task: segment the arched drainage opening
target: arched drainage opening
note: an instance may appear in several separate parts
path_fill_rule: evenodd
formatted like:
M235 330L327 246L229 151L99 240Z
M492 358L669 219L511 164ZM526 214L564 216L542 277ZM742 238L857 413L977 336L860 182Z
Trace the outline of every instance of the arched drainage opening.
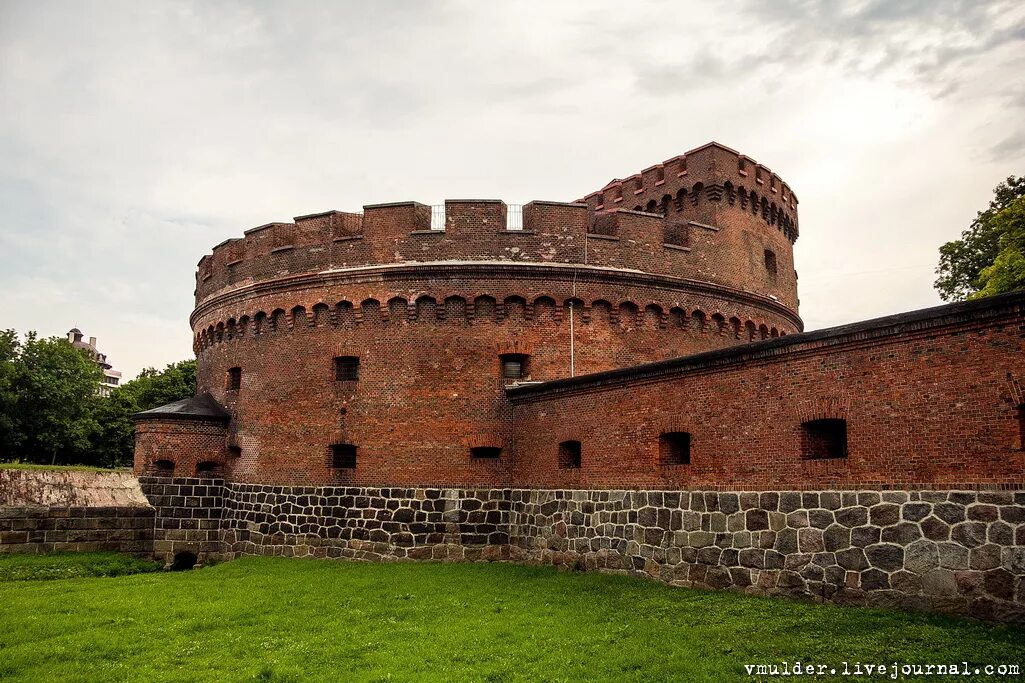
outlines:
M193 569L197 561L197 556L195 553L184 551L175 554L170 569L172 571L181 571Z

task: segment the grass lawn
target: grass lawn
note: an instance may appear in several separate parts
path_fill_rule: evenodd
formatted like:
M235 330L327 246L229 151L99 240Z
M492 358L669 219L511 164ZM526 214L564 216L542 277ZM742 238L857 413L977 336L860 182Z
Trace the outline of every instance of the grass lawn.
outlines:
M935 663L962 662L1025 664L1025 630L934 616L806 604L727 593L679 589L640 579L499 564L373 564L273 558L247 558L195 571L41 581L0 581L0 679L19 681L165 681L590 680L730 681L759 679L744 675L744 663L811 662Z
M66 579L84 577L110 577L161 570L164 564L115 553L55 553L38 555L18 554L0 554L0 582Z
M126 471L130 468L107 468L85 465L51 465L16 462L0 462L0 469L54 471L96 471L105 472Z

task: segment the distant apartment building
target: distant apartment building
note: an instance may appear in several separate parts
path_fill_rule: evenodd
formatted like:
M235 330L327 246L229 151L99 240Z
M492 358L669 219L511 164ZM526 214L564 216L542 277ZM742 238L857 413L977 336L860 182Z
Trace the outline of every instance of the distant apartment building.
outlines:
M122 375L120 371L113 370L111 364L107 362L106 355L97 350L97 337L90 337L88 342L83 341L83 333L77 328L72 328L68 333L68 341L76 348L85 350L93 360L103 371L103 377L98 386L98 393L102 396L108 396L119 385Z

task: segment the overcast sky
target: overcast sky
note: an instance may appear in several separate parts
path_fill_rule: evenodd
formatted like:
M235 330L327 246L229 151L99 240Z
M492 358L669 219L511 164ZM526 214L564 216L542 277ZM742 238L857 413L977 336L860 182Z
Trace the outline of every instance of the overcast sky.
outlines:
M761 2L367 2L62 2L0 0L0 327L53 335L78 325L126 375L192 356L189 323L196 262L214 245L260 224L330 209L355 210L368 203L465 197L570 200L713 139L738 150L779 172L800 198L801 237L796 246L802 315L809 330L941 303L932 287L938 246L964 230L1001 178L1025 172L1025 3L963 0L879 0L847 3L776 0Z

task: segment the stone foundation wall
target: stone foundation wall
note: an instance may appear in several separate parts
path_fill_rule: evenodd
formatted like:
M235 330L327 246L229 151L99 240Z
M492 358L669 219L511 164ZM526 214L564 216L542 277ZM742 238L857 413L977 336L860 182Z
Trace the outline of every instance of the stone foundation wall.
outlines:
M154 516L154 509L147 507L20 507L0 506L0 553L92 552L111 551L143 556L148 556L152 551Z
M155 511L148 504L132 474L125 471L0 469L0 553L92 552L111 551L147 556L152 552L153 528Z
M408 559L437 559L470 561L510 559L508 524L510 500L508 490L428 489L346 487L292 487L228 484L226 488L222 538L224 553L345 558L376 561Z
M643 574L676 585L709 588L736 588L755 594L783 595L842 603L941 611L1004 621L1025 621L1025 492L915 491L728 492L515 490L511 492L510 536L517 547L516 559L596 570Z
M220 539L220 527L224 497L224 481L219 479L188 478L182 477L140 477L139 481L143 492L156 512L156 517L153 532L153 557L170 564L179 553L192 553L201 564L207 557L220 559L223 555Z
M425 560L474 561L504 560L646 576L675 585L734 590L840 603L940 611L994 620L1025 622L1025 491L807 491L751 492L323 487L282 487L188 479L143 480L143 486L158 512L153 551L165 560L181 551L232 557L248 554L344 558L374 561Z

